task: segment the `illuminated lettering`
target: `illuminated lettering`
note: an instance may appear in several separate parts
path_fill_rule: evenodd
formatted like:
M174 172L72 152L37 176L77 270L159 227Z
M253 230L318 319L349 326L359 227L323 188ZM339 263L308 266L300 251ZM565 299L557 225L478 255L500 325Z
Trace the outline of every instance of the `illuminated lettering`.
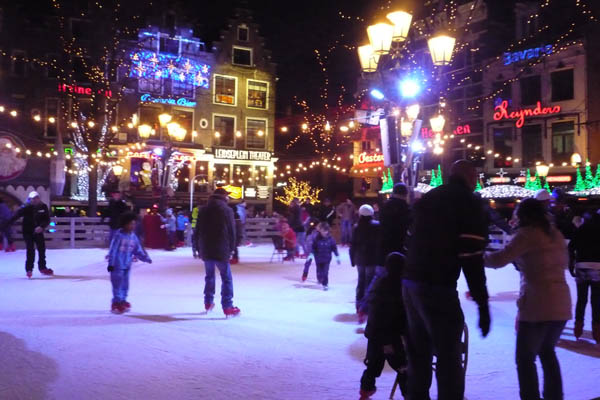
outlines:
M503 101L495 107L495 111L492 118L496 121L500 121L506 119L516 120L515 125L519 128L523 127L526 117L545 115L560 113L561 107L557 105L552 107L542 107L541 102L537 101L536 107L532 108L521 109L516 111L508 111L508 101Z

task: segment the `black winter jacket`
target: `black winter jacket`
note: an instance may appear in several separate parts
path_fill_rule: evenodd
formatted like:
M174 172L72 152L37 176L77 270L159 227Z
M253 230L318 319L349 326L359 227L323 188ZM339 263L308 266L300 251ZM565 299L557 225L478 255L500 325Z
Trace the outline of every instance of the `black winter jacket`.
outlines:
M10 224L22 217L22 228L23 234L33 234L36 227L40 227L44 229L50 224L50 216L48 208L43 202L36 206L30 203L21 207L10 220Z
M288 216L288 222L293 231L297 233L305 231L302 221L301 215L302 213L301 207L297 205L293 205L289 207Z
M405 273L405 278L417 282L455 289L462 269L472 296L479 306L486 304L488 297L483 260L483 255L488 236L487 219L480 201L461 179L451 179L449 183L436 188L424 195L416 204L414 210L414 223L412 227Z
M110 199L107 211L107 215L109 218L109 227L112 229L120 229L120 218L125 212L129 211L129 207L127 205L124 200L118 200Z
M195 240L197 240L200 257L204 260L214 260L224 262L228 262L236 246L236 228L234 218L233 210L228 206L224 197L219 195L212 195L209 199L208 204L199 210L197 223L194 236Z
M379 266L383 265L383 260L381 256L381 227L379 222L369 217L361 216L358 223L354 227L352 235L352 241L349 249L351 265L354 266L358 265L363 266Z
M368 320L365 331L365 335L369 340L373 340L384 345L397 343L402 335L406 335L406 315L402 295L402 274L398 271L393 273L388 272L377 278L369 295L369 311Z
M405 244L407 234L411 221L411 212L409 207L405 200L392 197L383 205L380 214L380 220L382 236L382 253L384 257L392 252L406 253Z
M571 265L577 262L600 262L600 247L598 244L598 240L600 237L600 215L594 214L591 219L592 220L587 221L574 232L572 239L569 243L569 249L571 256Z

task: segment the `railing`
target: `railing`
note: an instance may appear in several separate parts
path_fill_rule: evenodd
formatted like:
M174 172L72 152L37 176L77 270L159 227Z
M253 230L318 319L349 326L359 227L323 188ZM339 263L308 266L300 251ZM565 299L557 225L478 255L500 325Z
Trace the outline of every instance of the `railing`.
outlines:
M277 228L277 218L247 218L245 228L246 233L246 237L250 240L254 242L270 242L273 235L281 235L280 231Z
M52 217L51 224L46 230L45 235L47 248L79 248L106 247L109 233L108 220L102 223L100 217ZM20 222L13 224L13 237L17 248L25 248L22 236L22 226Z

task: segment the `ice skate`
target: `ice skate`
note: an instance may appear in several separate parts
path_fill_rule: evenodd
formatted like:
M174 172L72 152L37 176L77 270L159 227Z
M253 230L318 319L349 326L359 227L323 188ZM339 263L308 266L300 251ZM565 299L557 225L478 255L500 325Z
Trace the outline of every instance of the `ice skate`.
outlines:
M14 243L12 244L11 244L6 248L6 252L15 252L16 250Z
M376 389L369 390L365 390L361 389L359 393L360 395L360 399L358 400L367 400L376 393Z
M122 314L125 312L125 308L122 302L113 302L111 305L111 312L114 314Z
M583 332L583 328L584 322L580 320L576 320L574 326L574 335L576 339L578 339L582 336Z
M328 291L329 289L328 285L323 285L323 289L324 291Z
M49 276L53 276L54 274L53 270L48 268L44 268L40 270L40 273L43 275Z
M32 271L26 271L26 274L29 279L33 278L32 277Z
M233 307L230 307L223 309L224 314L229 318L230 317L235 317L239 315L241 311L238 307L231 306Z
M205 309L206 313L210 312L211 311L214 309L214 303L205 303Z
M230 264L233 265L234 265L239 263L239 259L237 258L231 258L230 260Z
M359 311L358 314L358 324L362 325L363 324L366 322L367 316L365 313Z
M131 309L131 304L129 302L125 301L121 303L122 307L124 312L129 312Z
M303 282L305 282L307 279L307 274L303 274L301 280Z

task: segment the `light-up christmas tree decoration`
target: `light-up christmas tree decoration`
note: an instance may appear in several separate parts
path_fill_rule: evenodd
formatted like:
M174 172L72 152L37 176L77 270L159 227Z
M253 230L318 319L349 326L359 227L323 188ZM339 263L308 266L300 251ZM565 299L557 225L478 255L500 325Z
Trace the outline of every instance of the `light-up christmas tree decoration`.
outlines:
M433 187L437 187L437 182L435 170L432 169L431 171L431 175L430 186Z
M284 192L284 196L276 196L275 199L286 205L290 204L294 198L298 198L301 203L308 201L313 205L319 203L318 195L324 189L312 187L307 181L298 181L295 177L289 178L287 186L283 188Z
M479 178L476 183L475 193L476 192L478 192L482 190L483 189L480 183L480 182Z
M442 174L441 167L442 166L438 165L437 180L437 186L439 186L443 185L443 179Z
M574 189L575 192L582 191L586 190L586 185L581 174L579 167L577 168L576 179L576 183Z
M535 177L534 183L533 181L530 189L538 191L536 190L538 190L542 189L542 185L540 177L537 171L536 170Z
M382 176L382 180L383 184L382 185L381 192L384 193L392 192L394 184L390 169L388 167L387 174L387 178L386 176L386 172L384 171Z
M543 187L548 193L552 193L552 192L549 185L547 178L545 179L545 183Z
M591 189L595 187L595 183L596 183L592 172L591 165L588 160L586 165L585 174L585 189Z
M600 164L598 164L597 167L595 176L594 181L594 187L598 188L599 186L600 188Z
M524 187L526 189L530 190L532 189L531 174L529 169L527 169L526 177L526 181Z

